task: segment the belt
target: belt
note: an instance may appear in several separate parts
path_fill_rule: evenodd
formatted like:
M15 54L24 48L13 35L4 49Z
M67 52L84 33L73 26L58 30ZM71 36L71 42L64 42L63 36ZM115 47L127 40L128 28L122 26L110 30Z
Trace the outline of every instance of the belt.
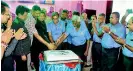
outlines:
M133 61L133 57L129 57L124 55L124 57L129 58L127 59L132 59Z
M95 42L93 43L100 44L101 44L101 43L93 41Z

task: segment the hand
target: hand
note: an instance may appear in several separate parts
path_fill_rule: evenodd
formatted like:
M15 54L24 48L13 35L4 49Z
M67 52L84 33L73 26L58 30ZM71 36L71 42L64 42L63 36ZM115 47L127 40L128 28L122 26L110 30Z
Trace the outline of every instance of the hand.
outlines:
M123 45L125 44L125 40L121 38L120 38L116 41L119 43Z
M94 29L92 29L91 32L91 34L94 34Z
M92 27L95 28L96 27L96 23L94 22L92 22Z
M49 43L48 45L48 49L53 50L56 48L54 44L53 43Z
M27 36L27 34L22 31L24 31L23 28L20 28L14 35L14 37L18 40L25 39Z
M88 19L84 19L85 22L89 22Z
M7 28L11 28L12 22L12 18L11 16L7 23Z
M57 39L55 43L55 44L59 44L60 40L61 39Z
M6 43L7 44L8 44L13 36L13 30L12 29L8 29L6 30L2 33L1 40L2 41Z
M132 9L127 9L125 15L128 15L132 13Z
M26 38L27 36L26 32L25 34L24 32L22 36L20 39L21 40Z
M103 26L102 29L103 27L103 32L104 30L107 34L110 30L111 29L107 26Z
M86 50L84 54L86 56L88 56L88 51Z
M56 50L58 46L56 43L52 43L54 46L54 50Z
M24 62L25 61L27 60L26 55L22 55L21 58Z

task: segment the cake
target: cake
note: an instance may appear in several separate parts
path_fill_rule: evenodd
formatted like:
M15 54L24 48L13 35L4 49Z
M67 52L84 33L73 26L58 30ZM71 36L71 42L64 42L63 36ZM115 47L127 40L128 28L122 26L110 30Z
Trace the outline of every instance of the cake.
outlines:
M75 62L79 62L80 60L78 56L73 52L70 50L47 50L49 51L44 51L44 57L45 61L49 64L62 63Z

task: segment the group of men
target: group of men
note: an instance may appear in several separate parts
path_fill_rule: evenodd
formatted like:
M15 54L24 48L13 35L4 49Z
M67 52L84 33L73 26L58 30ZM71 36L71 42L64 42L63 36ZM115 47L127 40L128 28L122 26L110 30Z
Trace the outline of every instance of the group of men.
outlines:
M95 71L117 71L119 58L120 60L121 50L122 50L123 59L122 64L123 62L126 71L132 71L133 69L132 67L133 63L133 17L131 17L127 25L125 20L128 15L130 14L128 10L127 10L125 15L123 17L121 23L119 22L120 14L116 12L111 13L110 18L110 23L106 24L105 21L106 17L104 13L102 13L98 15L98 20L96 15L92 15L89 21L88 17L87 19L87 15L86 13L82 13L81 18L79 13L78 12L74 12L72 18L68 18L68 10L62 10L61 15L57 12L53 12L51 17L51 21L47 23L45 22L47 17L48 17L45 10L41 9L37 4L33 6L31 11L26 7L22 5L17 6L15 14L16 14L16 18L12 21L12 18L10 14L9 7L5 2L1 1L1 27L2 33L1 38L2 36L1 43L1 53L2 59L1 57L2 64L1 69L2 67L2 71L14 71L14 61L15 59L16 67L16 71L31 71L31 63L32 61L36 69L36 71L39 71L39 57L38 59L39 53L40 53L46 50L71 50L79 56L83 61L81 65L82 68L86 65L88 53L90 45L90 41L93 41L92 48L92 61L93 66L92 70ZM129 30L128 34L126 34L127 26Z

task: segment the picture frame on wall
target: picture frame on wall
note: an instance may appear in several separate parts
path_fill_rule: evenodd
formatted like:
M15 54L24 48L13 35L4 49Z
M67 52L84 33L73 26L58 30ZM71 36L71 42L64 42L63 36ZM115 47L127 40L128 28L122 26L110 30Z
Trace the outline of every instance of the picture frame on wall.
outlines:
M12 2L25 3L36 3L43 4L47 4L54 5L55 4L55 0L11 0L11 2Z

